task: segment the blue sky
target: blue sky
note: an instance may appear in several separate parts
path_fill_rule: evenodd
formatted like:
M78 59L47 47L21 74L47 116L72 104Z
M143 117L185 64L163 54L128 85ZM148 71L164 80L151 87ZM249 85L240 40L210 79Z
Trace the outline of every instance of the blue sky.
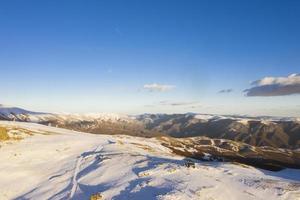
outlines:
M0 55L1 91L0 102L29 109L54 112L114 112L135 114L147 112L160 113L195 112L208 113L300 116L300 101L298 75L289 78L290 74L300 73L300 1L253 0L225 1L173 1L169 0L157 1L73 1L30 1L13 0L0 2ZM284 78L292 81L293 92L288 91L283 93L274 92L266 94L264 89L280 86L280 90L286 90ZM251 81L262 80L266 77L273 77L274 81L266 85L251 85ZM250 96L243 90L252 88L261 92Z

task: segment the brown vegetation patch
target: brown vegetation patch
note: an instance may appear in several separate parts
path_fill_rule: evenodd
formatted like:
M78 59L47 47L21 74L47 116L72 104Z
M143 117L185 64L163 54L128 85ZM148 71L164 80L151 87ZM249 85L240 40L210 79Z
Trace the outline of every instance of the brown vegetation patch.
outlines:
M95 194L94 194L90 196L90 200L103 200L103 196L99 193Z
M7 132L7 129L3 127L0 127L0 141L2 141L9 140L9 136Z
M156 151L151 147L150 146L137 143L130 143L140 148L149 152L153 152L152 153Z

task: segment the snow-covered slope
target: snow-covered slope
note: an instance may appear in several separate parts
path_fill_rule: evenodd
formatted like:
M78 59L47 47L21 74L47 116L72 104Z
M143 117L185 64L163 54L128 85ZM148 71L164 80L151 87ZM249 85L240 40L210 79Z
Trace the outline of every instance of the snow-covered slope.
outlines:
M0 121L0 127L5 127L11 139L0 143L0 200L11 199L88 199L93 195L99 199L147 200L156 199L166 200L179 199L201 199L227 200L234 199L300 199L300 170L287 169L279 172L273 172L262 170L247 166L227 163L213 162L203 162L187 159L181 156L174 155L169 149L161 145L160 141L154 138L149 139L126 136L93 135L28 123Z

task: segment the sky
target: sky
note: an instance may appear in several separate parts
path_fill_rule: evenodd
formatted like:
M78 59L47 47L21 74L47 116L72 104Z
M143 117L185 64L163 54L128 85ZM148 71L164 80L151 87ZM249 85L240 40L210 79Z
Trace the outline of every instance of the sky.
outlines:
M108 112L134 114L147 113L181 113L190 112L220 114L264 115L285 116L300 116L300 1L294 0L227 0L201 0L151 0L106 1L54 0L48 1L18 0L0 1L0 103L37 111L56 112L85 113Z

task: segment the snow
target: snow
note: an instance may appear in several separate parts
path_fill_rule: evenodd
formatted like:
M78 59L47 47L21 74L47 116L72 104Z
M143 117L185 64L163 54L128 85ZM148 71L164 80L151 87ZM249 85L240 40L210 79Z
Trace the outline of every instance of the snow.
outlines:
M215 119L217 119L215 120L220 119L220 116L213 115L207 114L198 114L194 116L196 117L194 118L208 121L210 120Z
M250 125L249 124L249 121L253 121L253 119L252 119L243 118L238 121L238 122L246 126ZM272 121L277 121L275 119L271 119L265 120L267 119L261 119L260 121L262 124L269 125L275 122Z
M249 119L241 119L243 120L239 120L238 122L246 126L248 125Z
M220 162L202 162L194 160L196 166L188 168L185 164L186 158L172 154L169 149L161 145L159 140L154 138L150 139L119 135L115 136L103 135L94 135L29 123L0 121L0 126L18 130L29 130L33 135L28 135L21 140L0 143L0 178L0 200L13 199L70 199L81 200L88 199L93 194L100 193L103 199L127 200L154 199L164 200L187 199L212 199L216 200L221 199L231 200L238 199L290 199L300 199L300 170L288 169L278 172L273 172L262 170L247 166Z

